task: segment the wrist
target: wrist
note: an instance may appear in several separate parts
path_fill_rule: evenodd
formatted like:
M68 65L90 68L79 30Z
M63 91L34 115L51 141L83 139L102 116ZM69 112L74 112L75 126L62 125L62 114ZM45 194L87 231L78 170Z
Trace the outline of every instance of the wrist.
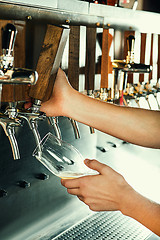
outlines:
M123 187L123 190L121 191L120 202L119 210L125 215L128 216L132 215L132 213L135 209L135 200L134 200L136 197L136 192L125 180L125 183Z

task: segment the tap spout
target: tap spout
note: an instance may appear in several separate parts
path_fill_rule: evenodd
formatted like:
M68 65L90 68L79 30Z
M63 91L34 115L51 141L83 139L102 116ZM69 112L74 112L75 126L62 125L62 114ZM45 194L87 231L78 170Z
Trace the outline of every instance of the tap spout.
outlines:
M80 133L79 128L77 123L78 122L70 118L69 119L72 125L74 132L76 140L77 139L81 138L80 137Z
M14 160L16 160L20 159L20 154L17 141L15 137L15 128L9 125L8 124L7 130L8 136L11 146Z
M40 145L41 139L38 129L38 126L37 121L40 120L44 120L46 117L44 113L40 112L33 112L32 109L28 109L30 110L18 110L18 114L19 118L21 118L27 121L28 124L33 133L36 143L37 147L41 149Z
M61 131L58 124L58 117L48 117L48 120L51 125L52 126L53 126L56 136L60 139L62 139Z
M20 120L16 118L14 119L10 119L6 116L5 115L1 115L0 118L0 124L4 130L4 131L10 142L10 143L12 150L14 160L20 159L20 154L17 141L15 135L15 127L17 127L21 125L21 121Z

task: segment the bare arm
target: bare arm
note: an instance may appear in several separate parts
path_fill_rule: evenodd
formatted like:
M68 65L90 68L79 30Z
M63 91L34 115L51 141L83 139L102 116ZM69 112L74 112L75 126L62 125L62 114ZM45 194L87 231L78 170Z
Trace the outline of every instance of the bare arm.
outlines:
M70 117L78 121L95 128L101 131L116 137L135 144L147 147L160 148L160 111L151 111L137 108L123 107L93 99L80 93L72 88L68 82L65 73L60 69L56 80L52 96L49 101L42 104L41 111L43 111L49 116L65 116Z
M123 214L133 218L148 228L156 234L160 236L160 205L144 197L134 190L126 181L123 176L122 176L111 168L95 160L87 160L86 165L91 168L98 171L100 175L82 177L80 178L67 180L66 178L61 180L62 185L66 187L69 194L77 195L79 199L89 206L90 209L94 211L109 211L120 210Z

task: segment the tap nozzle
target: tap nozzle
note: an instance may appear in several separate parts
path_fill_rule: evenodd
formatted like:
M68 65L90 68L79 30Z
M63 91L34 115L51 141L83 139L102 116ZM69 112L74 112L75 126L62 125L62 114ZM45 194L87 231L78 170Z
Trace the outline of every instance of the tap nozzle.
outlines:
M78 122L70 118L69 119L72 125L74 133L76 139L79 139L80 137L80 133L79 128L77 123Z
M15 137L15 127L17 127L21 126L21 122L20 119L16 118L12 118L12 119L7 116L7 115L0 113L0 124L4 130L4 131L10 142L12 150L14 160L20 159L20 154L16 138Z
M46 117L47 116L43 113L39 111L40 105L40 101L38 100L37 99L31 108L27 110L25 109L18 109L18 117L27 121L28 124L33 133L37 146L40 147L41 138L38 130L38 126L37 121L40 120L44 120Z
M49 123L53 126L55 133L56 136L60 139L62 139L61 131L58 124L58 117L48 117L48 119Z

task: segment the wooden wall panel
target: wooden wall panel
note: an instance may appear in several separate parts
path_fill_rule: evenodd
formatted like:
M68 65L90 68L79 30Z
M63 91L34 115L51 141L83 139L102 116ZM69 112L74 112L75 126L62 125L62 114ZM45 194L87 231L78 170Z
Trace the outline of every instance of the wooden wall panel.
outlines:
M86 55L85 72L85 89L88 90L94 90L95 71L95 61L96 43L96 28L91 28L87 27L86 32Z
M108 74L111 73L112 73L112 66L111 59L109 55L109 53L111 45L113 38L113 36L109 33L109 29L105 29L103 30L102 45L102 51L101 68L101 88L108 88Z
M160 77L160 35L158 35L158 58L157 69L158 67L157 72L157 79L159 79Z
M145 63L145 56L146 42L146 33L141 33L141 48L140 52L141 50L140 55L140 63ZM143 82L144 80L144 74L139 74L139 82Z
M25 22L17 21L13 22L13 23L16 27L18 32L15 44L14 53L14 66L18 68L25 68L26 64L25 52L26 46L25 37L26 39L26 26ZM15 101L25 101L29 100L29 86L27 85L15 85Z
M79 58L80 40L80 26L71 26L70 28L69 45L69 52L68 69L68 78L70 82L70 83L74 89L79 90Z
M153 33L151 36L151 45L150 58L150 65L153 66ZM153 75L152 70L149 74L149 82L151 80Z

